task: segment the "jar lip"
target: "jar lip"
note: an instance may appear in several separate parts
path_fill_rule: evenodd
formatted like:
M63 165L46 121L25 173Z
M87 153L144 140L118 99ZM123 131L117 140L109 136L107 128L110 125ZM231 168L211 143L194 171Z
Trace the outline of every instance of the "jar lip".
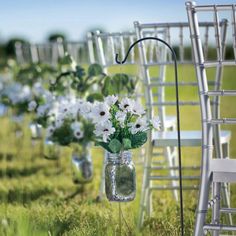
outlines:
M119 161L123 159L124 160L131 160L132 155L131 151L127 150L123 151L122 154L120 153L108 153L107 158L108 161Z

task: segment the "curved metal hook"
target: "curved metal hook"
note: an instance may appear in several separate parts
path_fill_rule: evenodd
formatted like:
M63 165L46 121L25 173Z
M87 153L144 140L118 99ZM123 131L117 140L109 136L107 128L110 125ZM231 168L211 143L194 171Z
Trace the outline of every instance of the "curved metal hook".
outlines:
M181 235L183 236L184 234L184 223L183 204L183 197L182 188L183 190L182 183L182 165L181 150L181 146L180 127L180 116L179 101L178 82L177 62L177 59L176 54L174 50L168 43L161 39L156 37L144 37L134 42L129 48L126 54L124 59L121 61L118 60L118 53L116 54L115 59L116 63L120 64L124 64L126 61L132 48L137 44L142 41L147 40L153 40L158 41L162 43L168 47L172 54L173 55L175 72L175 77L176 97L176 103L177 123L177 129L178 147L178 151L179 171L179 177L180 197L180 211L181 231Z
M175 63L177 64L177 59L175 51L173 49L168 43L161 39L156 37L146 37L142 38L136 41L132 44L130 46L126 54L124 59L122 61L118 60L119 55L120 54L116 53L115 58L116 63L119 64L124 64L126 61L128 57L130 52L135 45L142 41L149 40L153 40L158 41L162 43L168 47L171 51L174 58Z

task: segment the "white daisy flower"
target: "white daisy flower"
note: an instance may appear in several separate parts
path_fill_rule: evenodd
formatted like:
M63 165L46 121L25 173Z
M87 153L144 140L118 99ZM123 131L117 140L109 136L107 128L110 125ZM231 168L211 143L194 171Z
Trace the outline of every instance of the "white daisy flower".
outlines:
M64 101L60 103L59 108L59 113L65 114L69 113L69 109L70 103L69 105L68 101L64 100Z
M43 95L45 91L41 83L40 82L36 82L33 86L32 90L35 95L38 96Z
M78 108L76 108L79 114L86 118L90 119L92 114L91 115L92 107L93 107L92 103L85 101L80 101L79 104L78 102L76 107Z
M102 137L103 141L103 142L107 142L109 140L109 136L113 134L115 132L115 128L113 126L112 128L112 123L109 121L107 121L103 123L99 123L95 125L95 127L94 134L98 137Z
M128 98L123 98L120 103L119 106L120 109L126 112L130 112L132 109L133 104L133 100L132 100Z
M84 137L84 133L80 128L76 128L73 133L76 138L79 139L83 138Z
M161 126L161 122L159 118L160 117L154 117L151 121L151 123L156 130L161 130L162 124Z
M47 115L50 109L50 105L49 104L46 104L38 106L37 111L37 116L40 117Z
M55 127L51 125L47 127L46 132L46 138L50 138L55 130Z
M52 102L54 103L49 103L50 109L48 113L49 116L58 116L59 114L59 103L56 101Z
M82 125L82 123L77 121L76 121L72 123L71 124L70 126L72 130L80 129Z
M94 122L95 123L106 122L110 118L109 107L106 103L98 102L96 102L92 108L92 109L91 113L92 112L91 116L92 114L92 118Z
M55 123L55 127L58 128L59 128L63 125L64 121L64 117L61 115L60 117L60 115L56 118Z
M36 100L35 102L34 100L32 101L28 104L28 111L32 111L35 110L35 109L37 106Z
M135 133L146 131L148 128L147 119L144 117L141 118L140 116L134 123L129 123L128 126L130 126L129 130L131 133L132 134L137 134Z
M145 111L143 107L139 102L135 101L134 101L131 108L131 113L136 115L140 116L145 114Z
M115 116L116 120L118 120L119 123L122 128L124 128L124 124L126 117L126 113L122 111L117 111Z
M30 100L32 93L31 95L31 90L29 86L28 85L24 85L26 86L23 86L22 90L20 96L21 94L21 99L24 100Z
M112 95L107 96L104 100L104 101L110 106L114 105L117 101L118 100L118 96Z
M43 92L43 96L47 103L52 103L54 101L54 97L53 94L46 90Z

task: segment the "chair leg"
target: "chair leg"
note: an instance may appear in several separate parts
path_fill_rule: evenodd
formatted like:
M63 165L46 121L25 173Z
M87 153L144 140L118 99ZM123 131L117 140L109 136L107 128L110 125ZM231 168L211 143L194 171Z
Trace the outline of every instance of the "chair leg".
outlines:
M213 200L214 198L215 202L213 206L212 219L212 224L219 224L220 222L220 197L221 187L221 183L213 183L213 187L212 192L213 192L212 196L213 194ZM213 231L213 236L219 236L219 231Z
M225 207L230 208L230 199L229 188L228 190L229 186L228 187L227 183L223 183L221 187L222 198L222 202ZM229 213L227 215L227 222L229 225L233 225L233 222L232 215L233 214Z
M146 146L147 150L144 162L143 180L142 187L140 203L140 207L138 221L138 226L139 230L142 226L143 224L145 210L147 211L148 209L151 210L150 207L151 203L152 204L151 200L152 201L149 196L150 191L149 186L149 180L151 163L153 148L151 144L150 144Z
M150 189L150 186L149 186L146 191L147 196L146 194L147 200L146 198L147 206L146 205L147 212L147 216L150 217L153 210L152 194L152 192Z
M228 183L224 183L221 185L222 197L222 202L225 207L230 208L230 183L226 184ZM222 148L223 158L228 158L229 156L229 142L227 143L222 144ZM227 215L227 222L228 224L233 225L232 214L230 213L228 214Z
M176 159L176 154L175 149L170 148L172 147L167 147L165 148L164 149L164 154L166 159L167 159L169 167L173 167L175 165ZM172 169L169 170L169 175L172 177L176 177L177 175L176 176L176 171ZM178 192L175 188L175 190L173 190L173 194L176 201L178 201ZM178 185L176 180L172 180L171 183L173 187L179 186Z
M142 187L141 193L140 206L138 221L138 228L140 229L142 227L144 219L144 215L145 211L147 208L147 200L148 196L146 195L148 195L147 191L148 193L147 184L147 171L145 167L144 166L144 171Z
M207 211L208 207L208 201L210 186L210 177L206 174L208 173L203 173L202 178L202 180L199 192L199 200L197 208L195 225L194 234L194 236L202 236L204 235L204 231L203 228Z

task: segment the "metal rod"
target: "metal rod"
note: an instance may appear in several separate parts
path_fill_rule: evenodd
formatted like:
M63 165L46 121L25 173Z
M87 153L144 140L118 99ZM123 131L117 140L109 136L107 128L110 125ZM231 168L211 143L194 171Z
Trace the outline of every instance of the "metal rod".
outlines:
M217 119L205 120L202 122L205 122L213 124L236 124L236 118L223 118L221 119Z
M180 26L183 27L187 27L185 28L189 27L189 23L187 22L170 22L166 23L167 22L163 23L146 23L140 24L141 28L151 28L155 27L158 28L165 27L176 28L174 27L179 28ZM214 26L214 23L212 22L200 22L199 26Z
M179 106L185 106L183 105L188 106L193 106L201 104L199 102L189 101L184 102L186 101L179 101ZM173 106L177 104L174 102L154 102L156 103L152 103L151 105L156 106ZM150 105L148 102L147 105Z
M203 94L211 96L236 96L236 90L221 90L219 91L211 91L203 92Z
M174 170L178 170L179 167L177 166L171 166L173 167L165 166L159 166L155 167L151 167L152 170L167 170L171 169ZM186 166L182 167L182 170L199 170L200 168L200 166Z
M179 171L179 183L180 189L179 187L180 197L180 217L181 231L181 235L184 236L184 221L183 204L182 177L182 165L181 150L181 146L180 127L180 117L179 100L178 81L178 77L177 58L174 50L168 43L161 39L156 37L146 37L138 40L133 43L129 48L126 55L122 61L118 61L118 54L116 54L115 58L117 63L120 64L124 64L127 59L132 48L137 44L142 41L147 40L155 40L160 42L167 46L168 48L171 52L173 57L174 63L175 78L176 88L176 103L177 123L177 127L178 145L178 151Z
M236 208L222 208L219 210L223 213L234 213L235 215L236 211Z
M149 179L152 180L177 180L180 178L177 176L150 176ZM199 180L200 178L200 176L182 176L182 180Z
M220 225L208 224L204 226L204 230L210 230L225 231L236 231L236 227L235 226L225 225Z
M180 188L179 186L166 185L164 186L153 186L149 189L152 190L179 190ZM183 187L182 185L181 189L186 190L198 190L199 188L200 187L196 185L186 186L184 185Z

